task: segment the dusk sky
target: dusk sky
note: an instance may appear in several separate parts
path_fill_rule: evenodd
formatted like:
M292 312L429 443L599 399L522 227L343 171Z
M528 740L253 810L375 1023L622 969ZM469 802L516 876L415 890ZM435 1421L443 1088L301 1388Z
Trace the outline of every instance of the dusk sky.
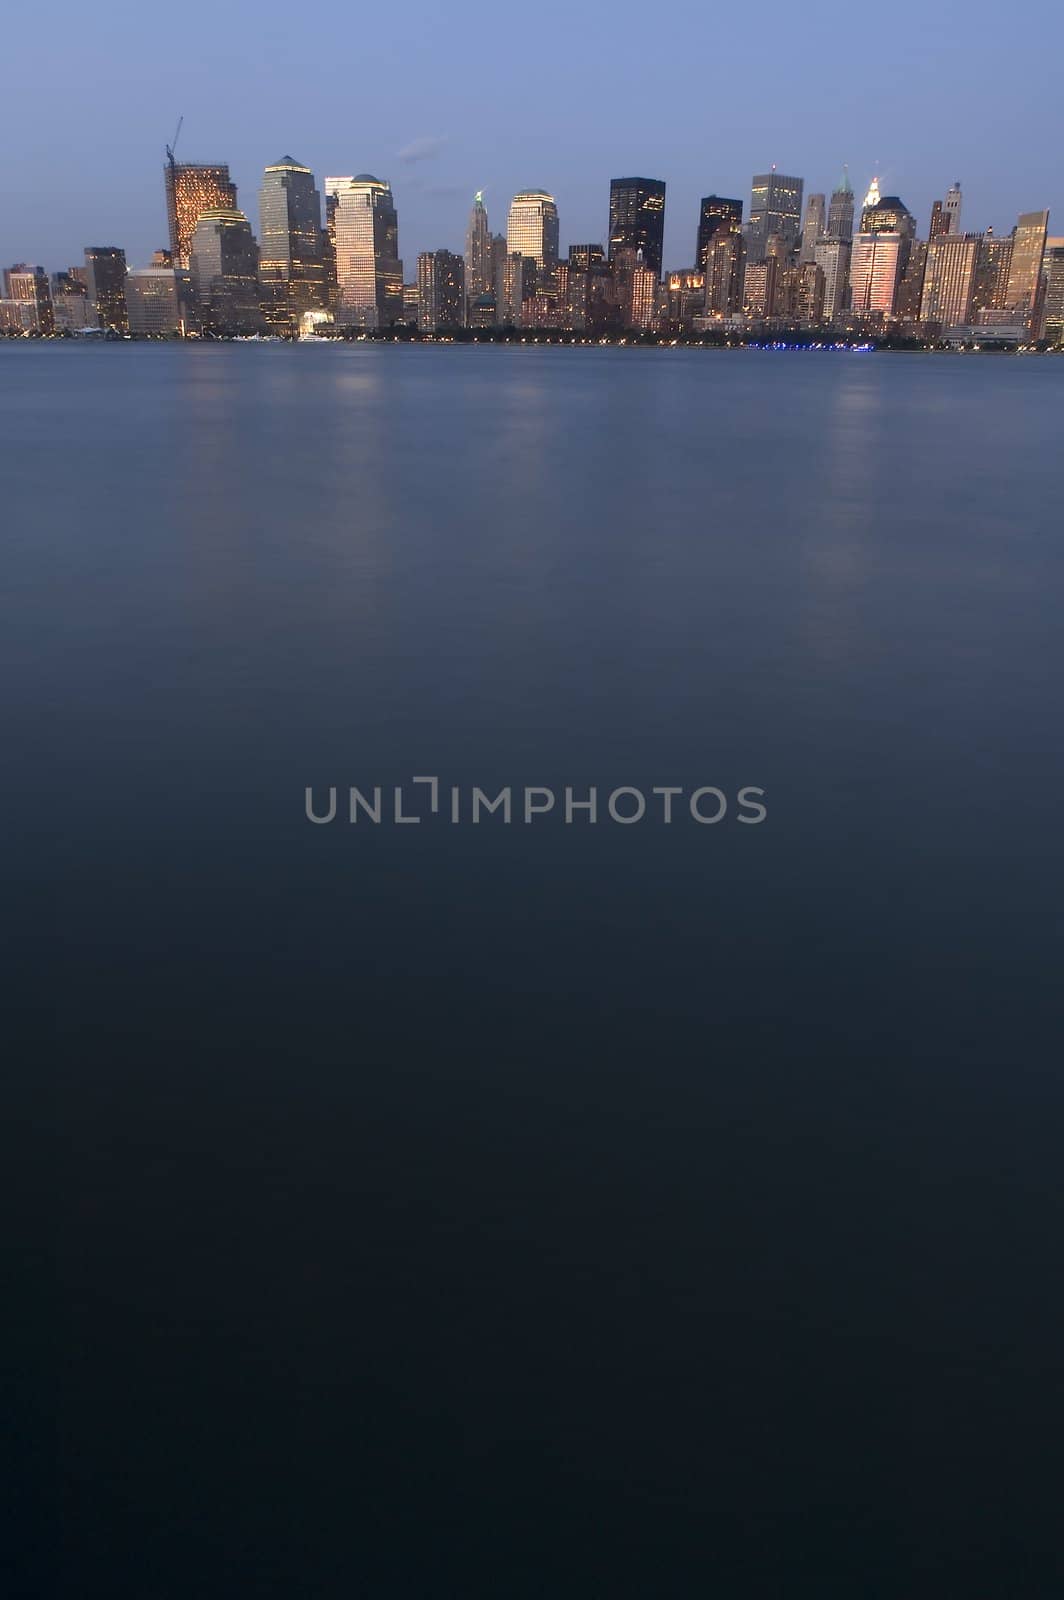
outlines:
M657 7L626 0L592 0L588 6L542 0L531 10L489 6L481 12L415 0L390 11L321 3L304 10L272 0L156 7L120 0L100 13L60 0L44 12L22 6L5 11L0 62L0 137L5 158L0 196L0 265L28 259L51 270L80 260L86 244L120 244L136 266L167 241L161 164L179 114L185 117L178 158L227 161L255 231L262 166L289 153L323 176L368 171L391 181L400 217L400 248L411 279L418 250L461 247L472 191L483 188L493 231L503 231L511 194L527 186L548 188L558 200L562 243L605 240L609 178L633 174L667 180L665 267L691 265L699 196L713 192L748 200L751 174L773 165L805 178L806 192L832 189L846 161L859 200L875 170L884 193L900 193L925 235L931 202L959 177L965 198L962 228L1008 230L1019 211L1050 206L1050 234L1064 234L1064 157L1060 96L1064 8L1036 2L1014 29L984 0L964 4L800 7L769 0L743 27L740 7L714 12L693 0Z

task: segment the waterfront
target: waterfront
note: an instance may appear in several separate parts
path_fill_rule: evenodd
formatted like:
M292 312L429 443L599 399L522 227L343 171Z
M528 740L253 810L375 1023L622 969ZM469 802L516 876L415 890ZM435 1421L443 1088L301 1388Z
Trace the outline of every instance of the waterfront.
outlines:
M904 1594L918 1558L1001 1594L1017 1570L1049 1571L1056 1485L1021 1466L1059 1431L1058 1332L1051 1285L1059 1238L1062 582L1059 445L1064 366L1056 360L587 349L36 345L0 349L0 448L5 482L5 700L14 993L33 1007L56 1069L17 1088L17 1114L54 1132L57 1278L64 1312L57 1430L67 1523L53 1556L65 1573L115 1561L148 1594L213 1567L216 1548L265 1551L291 1592L332 1593L353 1572L370 1594L431 1593L436 1562L506 1570L506 1594L539 1593L513 1556L549 1535L590 1594L604 1554L644 1593L693 1594L689 1573L715 1569L726 1595L831 1570L842 1593ZM312 827L303 813L306 784L401 784L421 773L455 784L762 786L769 810L763 827L634 826Z

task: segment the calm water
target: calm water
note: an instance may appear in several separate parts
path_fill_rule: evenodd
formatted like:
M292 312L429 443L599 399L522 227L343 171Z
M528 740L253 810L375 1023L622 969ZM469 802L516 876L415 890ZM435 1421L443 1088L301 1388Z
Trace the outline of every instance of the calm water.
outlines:
M33 1167L22 1333L32 1375L15 1421L49 1489L14 1502L57 1591L180 1600L224 1579L235 1596L830 1595L1059 1593L1060 1304L1062 627L1061 454L1064 360L734 352L355 347L17 347L0 349L8 891L15 1001L32 1009L33 1044L14 1060L16 1145L48 1145ZM604 826L310 826L304 786L396 784L421 773L458 785L764 787L765 824Z

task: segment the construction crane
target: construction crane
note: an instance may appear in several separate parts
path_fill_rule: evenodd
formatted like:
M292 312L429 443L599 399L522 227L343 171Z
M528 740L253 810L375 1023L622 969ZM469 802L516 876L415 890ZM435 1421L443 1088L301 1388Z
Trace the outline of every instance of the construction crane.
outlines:
M166 146L166 154L169 166L173 169L176 165L175 154L177 144L183 124L183 113L179 118L172 142Z

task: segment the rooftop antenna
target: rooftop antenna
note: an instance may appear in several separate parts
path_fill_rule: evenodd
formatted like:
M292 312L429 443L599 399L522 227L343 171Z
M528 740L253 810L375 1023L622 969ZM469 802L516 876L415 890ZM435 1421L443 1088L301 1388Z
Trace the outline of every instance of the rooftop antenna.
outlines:
M169 166L173 169L176 165L175 154L176 148L183 124L183 114L179 116L172 142L166 146L166 154Z

